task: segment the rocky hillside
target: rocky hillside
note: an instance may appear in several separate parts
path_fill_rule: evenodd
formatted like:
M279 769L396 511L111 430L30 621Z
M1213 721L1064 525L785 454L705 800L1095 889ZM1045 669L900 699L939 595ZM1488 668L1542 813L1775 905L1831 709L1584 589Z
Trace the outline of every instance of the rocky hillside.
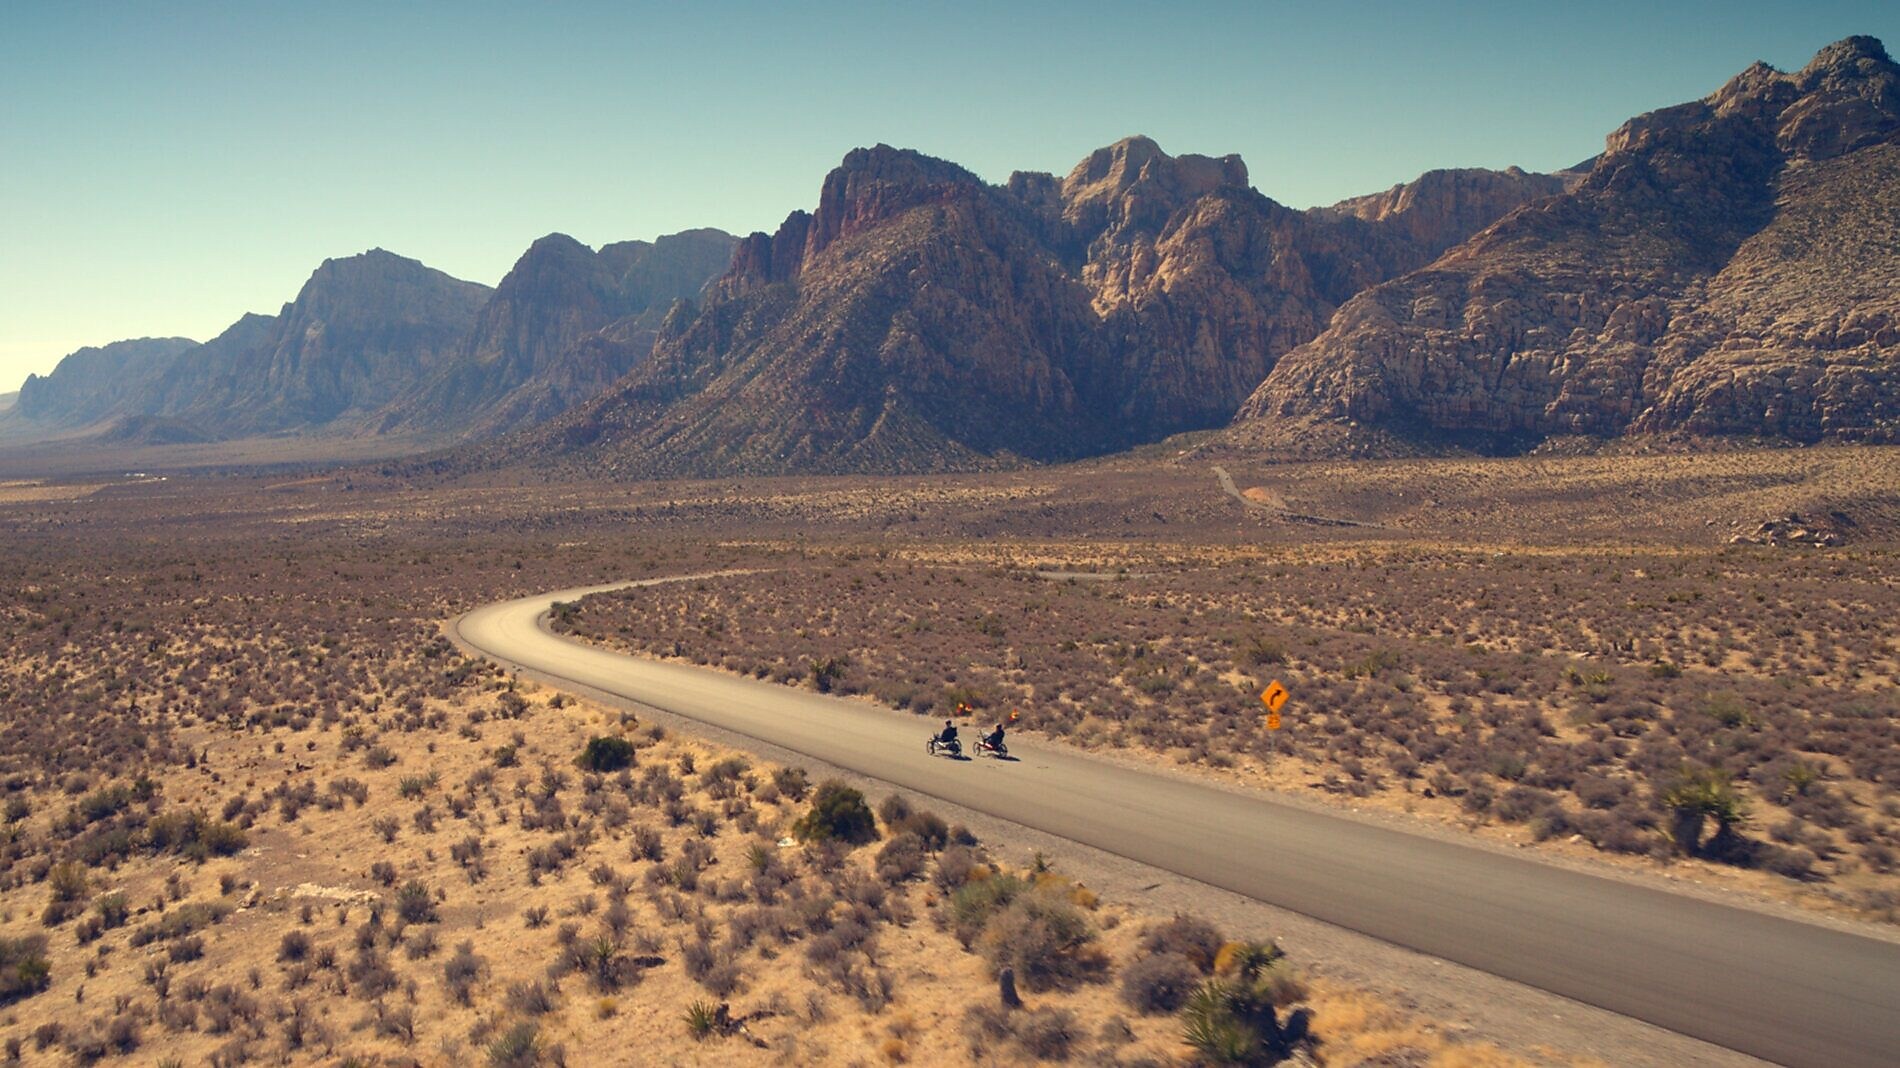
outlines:
M180 416L227 436L311 429L359 421L435 372L453 355L491 292L487 287L458 280L417 262L379 249L356 256L324 261L292 302L272 322L259 344L237 345L180 359L162 384L163 406L140 414Z
M1587 169L1548 174L1533 174L1514 166L1501 171L1473 168L1435 170L1383 192L1348 199L1328 207L1310 209L1310 215L1329 220L1356 219L1383 227L1390 241L1402 245L1416 262L1410 266L1422 266L1529 200L1559 194L1577 186L1587 175Z
M705 306L670 315L650 360L595 400L543 428L482 454L485 463L565 453L589 469L623 475L801 471L922 471L1075 458L1224 422L1282 353L1316 335L1336 308L1358 291L1431 258L1406 222L1293 212L1252 189L1239 157L1171 156L1139 136L1094 152L1065 177L1021 172L995 187L953 163L885 146L853 151L825 180L815 211L792 213L774 234L756 233L740 242L729 271L709 288ZM1520 175L1499 178L1522 194L1496 196L1498 214L1549 193L1549 182ZM1488 224L1489 217L1446 221L1440 230Z
M64 359L49 376L28 378L12 420L45 431L93 430L101 442L116 444L167 444L285 433L360 434L390 399L415 388L454 356L490 292L486 287L455 279L412 260L378 249L355 256L325 261L278 315L246 314L217 337L201 345L185 339L146 339L81 350Z
M198 344L187 338L145 338L115 342L104 346L82 348L65 357L48 376L30 375L20 389L15 406L19 417L45 423L79 426L95 423L139 389L146 387L180 355Z
M597 252L562 233L536 240L496 289L450 362L410 394L398 400L383 422L384 429L446 430L467 435L490 433L545 419L601 392L650 352L660 320L675 301L693 298L729 265L736 239L720 230L702 229L661 237L656 242L630 241L605 246Z
M1860 36L1829 46L1796 74L1755 64L1708 98L1637 117L1609 137L1605 151L1574 191L1520 209L1452 249L1430 266L1362 293L1343 306L1321 335L1287 355L1243 407L1234 440L1283 444L1341 427L1426 447L1522 448L1554 435L1671 434L1890 441L1900 436L1900 71L1878 41Z

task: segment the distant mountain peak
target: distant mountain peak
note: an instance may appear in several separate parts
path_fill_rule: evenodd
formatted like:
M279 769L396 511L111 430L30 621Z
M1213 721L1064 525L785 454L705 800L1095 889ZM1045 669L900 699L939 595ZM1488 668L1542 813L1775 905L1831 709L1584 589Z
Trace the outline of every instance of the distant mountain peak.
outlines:
M1822 48L1798 75L1804 84L1831 77L1868 77L1877 75L1883 67L1890 71L1895 64L1879 38L1855 34Z

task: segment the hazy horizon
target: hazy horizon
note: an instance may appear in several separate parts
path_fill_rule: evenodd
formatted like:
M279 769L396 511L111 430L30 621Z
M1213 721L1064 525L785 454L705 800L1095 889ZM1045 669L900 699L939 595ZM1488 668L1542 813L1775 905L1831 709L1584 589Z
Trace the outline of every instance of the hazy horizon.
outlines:
M560 230L592 246L709 225L744 235L814 203L822 176L852 148L884 141L954 161L997 183L1015 169L1065 173L1091 150L1137 133L1154 137L1169 153L1241 154L1259 191L1299 209L1385 189L1440 166L1562 168L1587 158L1629 116L1704 96L1756 59L1794 70L1825 44L1854 33L1900 39L1900 10L1874 3L1605 6L1535 11L1497 3L1466 4L1456 13L1372 3L1333 19L1287 4L1208 4L1172 12L1115 3L1041 8L892 6L864 15L839 5L632 10L583 6L533 13L423 4L388 12L349 3L293 14L195 5L185 10L86 12L32 5L0 17L0 93L16 105L0 115L0 193L10 208L0 219L0 394L79 347L144 336L213 337L245 312L276 312L322 260L382 247L468 280L494 285L535 237Z

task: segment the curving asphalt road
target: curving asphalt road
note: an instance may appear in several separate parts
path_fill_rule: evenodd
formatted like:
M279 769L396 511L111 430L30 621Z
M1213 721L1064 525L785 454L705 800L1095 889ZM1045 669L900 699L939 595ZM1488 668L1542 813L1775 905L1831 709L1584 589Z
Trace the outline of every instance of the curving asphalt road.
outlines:
M1421 837L1019 742L1016 762L952 761L924 754L930 724L904 713L681 665L644 660L554 637L541 624L552 602L643 583L617 583L532 596L475 609L455 622L462 641L499 662L579 683L733 731L851 770L1388 941L1771 1061L1802 1066L1889 1068L1900 1063L1900 944L1543 865L1490 851Z

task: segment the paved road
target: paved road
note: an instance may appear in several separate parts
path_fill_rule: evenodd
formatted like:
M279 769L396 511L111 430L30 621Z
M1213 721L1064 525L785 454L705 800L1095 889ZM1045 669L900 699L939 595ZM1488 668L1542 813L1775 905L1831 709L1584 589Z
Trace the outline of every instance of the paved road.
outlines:
M1750 1054L1789 1065L1890 1067L1900 1063L1900 945L1534 863L1494 852L1407 834L1018 741L1016 762L948 761L922 751L932 721L867 705L680 665L643 660L556 638L539 625L550 604L629 583L534 596L477 609L456 622L462 640L499 661L621 695L914 790L1398 944Z

